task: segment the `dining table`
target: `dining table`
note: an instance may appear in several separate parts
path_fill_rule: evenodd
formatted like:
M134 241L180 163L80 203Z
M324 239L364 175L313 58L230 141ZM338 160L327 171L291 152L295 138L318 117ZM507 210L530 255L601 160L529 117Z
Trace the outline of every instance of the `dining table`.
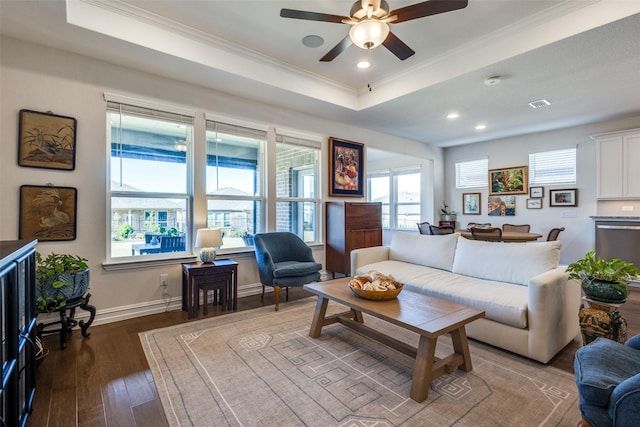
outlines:
M501 241L506 242L526 242L535 241L543 236L541 234L528 232L510 231L502 231L502 237ZM468 229L456 229L455 231L464 237L469 239L473 239L472 232Z

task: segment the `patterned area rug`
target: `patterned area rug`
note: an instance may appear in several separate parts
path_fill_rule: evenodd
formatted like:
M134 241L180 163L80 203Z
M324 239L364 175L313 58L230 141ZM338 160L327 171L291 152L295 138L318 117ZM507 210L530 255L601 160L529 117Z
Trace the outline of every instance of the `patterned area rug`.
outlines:
M239 312L142 333L140 337L170 426L347 426L351 427L414 426L575 426L580 418L577 403L577 393L573 375L502 351L472 340L470 346L474 370L468 373L458 370L440 377L432 383L427 401L417 403L409 398L412 370L412 359L358 334L339 324L324 327L320 339L309 338L308 334L316 299L312 297L282 304L276 313L271 306L243 312ZM365 315L365 322L416 346L417 335ZM439 339L436 355L451 352L451 340L446 336ZM343 311L344 307L330 301L329 312Z

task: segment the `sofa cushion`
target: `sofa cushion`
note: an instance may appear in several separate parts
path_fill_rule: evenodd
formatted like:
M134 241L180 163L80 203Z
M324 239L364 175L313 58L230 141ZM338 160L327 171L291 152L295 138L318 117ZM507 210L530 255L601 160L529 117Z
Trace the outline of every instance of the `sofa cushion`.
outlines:
M274 264L273 276L276 278L293 277L297 277L315 273L322 269L322 265L318 263L314 262L283 261Z
M394 231L390 245L389 258L391 260L401 261L440 269L450 271L452 267L459 234L439 235L423 235L404 232Z
M528 288L505 283L464 276L441 270L394 260L387 260L366 265L359 268L356 274L363 274L371 270L376 270L392 276L396 280L405 284L405 289L417 292L472 307L485 311L485 318L521 329L528 328Z
M460 238L456 250L452 269L453 273L490 280L517 284L526 286L531 278L557 267L559 262L561 241L518 243L488 242Z

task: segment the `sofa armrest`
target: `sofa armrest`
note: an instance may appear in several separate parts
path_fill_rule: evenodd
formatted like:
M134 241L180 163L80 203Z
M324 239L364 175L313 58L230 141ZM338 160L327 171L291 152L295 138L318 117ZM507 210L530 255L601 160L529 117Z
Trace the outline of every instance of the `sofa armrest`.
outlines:
M351 275L356 275L356 271L361 267L373 263L388 260L389 254L389 246L376 246L374 247L362 248L353 250L351 251L350 266Z
M612 393L608 410L609 417L613 420L613 425L621 427L629 427L636 426L640 417L640 372L619 384L615 388Z
M581 288L577 281L569 280L565 265L548 271L530 279L528 285L528 303L529 351L533 358L547 363L569 341L579 335L579 327L578 314L581 301Z

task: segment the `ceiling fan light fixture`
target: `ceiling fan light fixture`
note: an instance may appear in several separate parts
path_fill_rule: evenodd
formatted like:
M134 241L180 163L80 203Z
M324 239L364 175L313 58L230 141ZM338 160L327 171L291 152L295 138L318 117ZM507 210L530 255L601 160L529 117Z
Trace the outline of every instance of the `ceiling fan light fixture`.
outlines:
M382 44L388 36L390 30L388 24L374 19L366 19L354 25L350 30L349 35L354 44L359 47L365 49L372 49Z

